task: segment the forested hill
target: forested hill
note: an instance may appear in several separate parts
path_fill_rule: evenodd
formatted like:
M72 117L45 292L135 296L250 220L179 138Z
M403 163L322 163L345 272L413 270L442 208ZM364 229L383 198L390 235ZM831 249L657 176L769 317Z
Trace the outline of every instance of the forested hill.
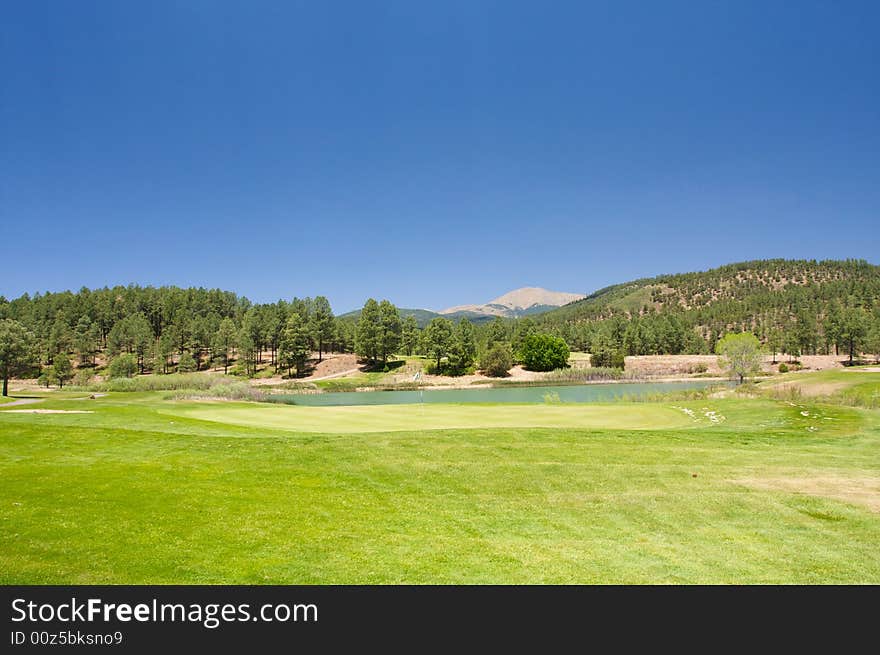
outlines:
M752 330L765 342L796 338L787 332L799 332L801 352L813 352L825 349L837 339L843 314L849 309L862 312L869 324L876 315L880 301L880 267L862 260L826 261L773 259L736 263L702 272L658 276L606 287L583 299L547 313L538 320L539 324L559 332L575 347L589 345L596 332L604 332L629 354L710 350L719 336L729 331ZM665 333L677 333L673 343L656 343Z
M0 345L33 340L34 365L64 364L71 353L77 356L78 368L98 367L124 355L135 357L140 373L197 370L220 365L225 371L234 365L247 375L254 375L267 354L271 366L302 369L310 352L355 352L372 361L399 353L449 353L454 350L450 317L399 309L389 302L367 301L368 319L356 313L336 318L325 296L257 305L230 291L197 288L119 286L111 288L34 295L8 300L0 296ZM561 335L573 350L620 355L711 353L718 339L728 332L753 331L770 350L792 355L835 352L858 356L858 352L880 353L880 267L861 261L805 261L767 260L734 264L703 272L660 276L608 287L580 300L541 315L510 319L495 317L488 324L469 317L453 317L468 340L468 350L486 351L491 343L510 343L514 352L528 335L537 331ZM427 319L436 329L422 329Z

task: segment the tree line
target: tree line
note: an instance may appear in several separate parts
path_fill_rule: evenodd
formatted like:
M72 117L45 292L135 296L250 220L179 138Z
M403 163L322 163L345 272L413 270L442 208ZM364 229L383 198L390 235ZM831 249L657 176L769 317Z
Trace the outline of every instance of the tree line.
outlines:
M753 332L767 351L794 359L805 354L838 354L852 360L862 353L880 354L880 268L861 261L825 262L771 260L733 265L706 272L654 278L602 289L586 299L536 317L501 319L477 325L465 319L454 322L440 315L421 330L413 316L403 316L389 300L367 300L358 318L336 317L325 296L257 304L235 293L216 289L130 286L22 296L12 300L0 297L0 372L5 386L10 377L40 375L44 383L62 386L79 376L85 379L97 368L115 376L197 371L213 368L252 377L262 368L293 377L305 374L316 357L319 362L327 352L354 353L372 369L385 369L396 355L422 355L430 360L429 372L459 376L479 368L491 375L505 375L516 362L539 371L564 366L568 349L590 352L592 366L622 367L625 355L713 353L724 334Z
M429 359L428 372L447 375L471 374L479 366L493 375L505 375L517 360L540 370L550 365L546 361L524 355L527 339L540 331L532 319L517 321L499 318L486 325L478 326L463 318L457 322L437 316L422 330L413 316L402 317L398 308L388 300L367 299L357 319L336 317L328 300L322 296L259 305L231 292L198 288L133 286L28 295L10 301L0 297L0 373L5 381L12 376L40 376L43 383L63 386L79 375L82 383L97 369L113 377L200 371L213 367L231 373L253 377L261 366L292 377L305 374L316 358L319 362L327 352L354 353L371 369L385 369L397 355L421 355ZM556 350L569 347L554 337ZM533 351L548 344L534 342ZM565 365L556 358L553 367Z
M761 260L725 266L710 271L655 277L602 289L589 297L538 317L542 329L562 336L574 349L590 352L609 349L622 355L705 354L715 352L719 340L728 333L754 332L766 350L796 358L807 354L833 354L855 359L861 351L873 354L880 352L880 268L861 260L830 261L786 260Z

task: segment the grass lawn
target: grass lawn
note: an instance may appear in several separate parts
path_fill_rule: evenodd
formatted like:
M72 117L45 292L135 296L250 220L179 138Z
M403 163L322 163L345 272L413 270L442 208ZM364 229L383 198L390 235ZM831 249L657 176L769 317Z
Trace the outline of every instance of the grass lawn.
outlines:
M869 371L863 368L831 369L820 371L788 373L760 383L758 388L781 394L793 392L804 397L826 397L835 402L873 408L880 408L880 371L869 367Z
M93 401L64 392L38 404L0 410L0 583L660 583L729 583L880 582L880 415L877 411L812 403L740 398L608 405L296 407L239 403L171 402L161 393L111 394ZM93 412L85 414L35 414L12 411L34 408Z

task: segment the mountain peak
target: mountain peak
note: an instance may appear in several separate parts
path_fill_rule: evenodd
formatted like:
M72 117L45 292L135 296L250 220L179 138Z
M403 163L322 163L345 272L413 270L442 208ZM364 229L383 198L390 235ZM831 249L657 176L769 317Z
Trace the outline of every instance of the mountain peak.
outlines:
M572 293L552 291L538 287L523 287L504 294L482 305L462 305L448 308L440 311L439 314L452 314L462 312L470 312L479 314L509 317L515 317L542 312L584 298L585 295Z
M527 309L535 305L556 306L561 306L586 297L582 294L552 291L538 287L522 287L502 295L492 300L486 304L507 306L512 309Z

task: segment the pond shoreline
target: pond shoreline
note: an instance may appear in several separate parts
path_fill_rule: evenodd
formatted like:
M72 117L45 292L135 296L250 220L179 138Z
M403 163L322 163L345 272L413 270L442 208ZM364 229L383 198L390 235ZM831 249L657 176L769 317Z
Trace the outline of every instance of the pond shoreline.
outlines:
M413 383L383 384L357 387L352 389L341 389L327 390L320 387L310 388L290 388L278 387L270 388L262 387L261 390L268 395L315 395L333 393L363 393L386 392L425 391L506 389L544 387L561 387L624 384L710 383L732 381L729 377L714 376L708 377L682 377L670 376L656 377L641 376L616 379L602 379L578 381L568 380L503 380L482 382L438 384L434 383L422 384Z
M447 403L463 404L482 403L512 403L525 404L609 402L631 400L636 401L659 395L680 392L700 392L721 385L733 385L729 380L677 380L664 382L658 381L645 382L621 381L571 385L522 385L502 387L434 388L386 390L382 393L353 393L349 391L314 393L267 394L261 402L279 404L318 406L346 406Z

